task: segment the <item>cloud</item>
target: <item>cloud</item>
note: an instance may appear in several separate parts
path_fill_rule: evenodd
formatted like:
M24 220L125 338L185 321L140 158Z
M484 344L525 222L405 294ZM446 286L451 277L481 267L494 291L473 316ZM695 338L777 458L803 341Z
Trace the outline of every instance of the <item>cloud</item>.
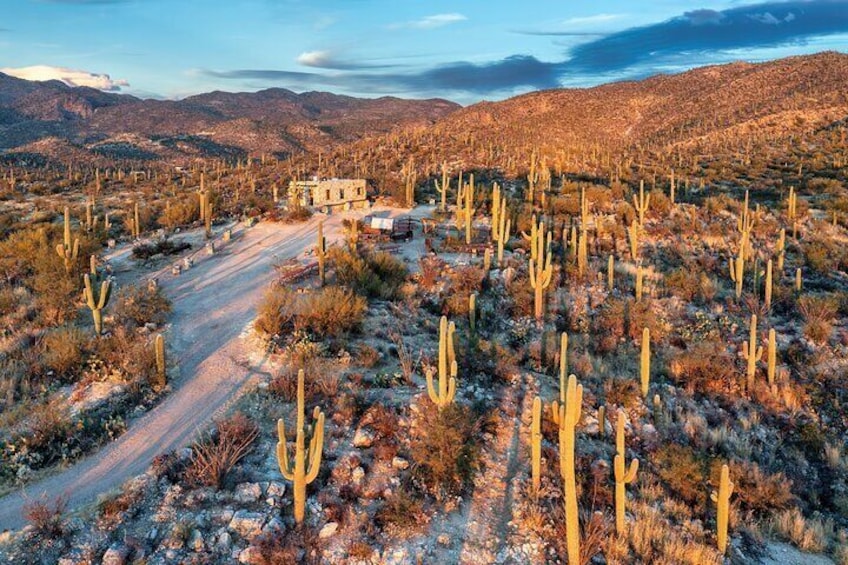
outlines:
M432 29L467 20L467 17L458 13L445 13L428 16L417 20L392 24L388 26L391 29L411 28L418 29Z
M737 7L721 11L707 10L696 10L657 24L627 29L575 47L570 51L571 59L566 62L569 69L576 72L619 71L647 62L684 55L703 54L732 49L773 47L803 40L808 37L838 33L848 31L848 3L844 0L828 0L806 1L797 0L785 2L773 2Z
M297 72L278 70L203 71L210 77L278 83L295 89L340 89L350 92L432 94L444 96L466 95L475 97L593 82L599 79L633 78L661 70L673 70L729 60L739 56L732 51L779 47L826 35L848 32L848 0L793 0L735 7L721 11L705 9L689 11L669 20L645 26L631 28L598 37L583 31L531 32L539 34L586 36L588 40L567 50L561 61L545 62L525 54L517 54L495 61L480 63L458 61L407 72L375 72L360 64L336 59L329 51L304 52L298 60L304 65L328 70L328 72Z
M297 58L298 64L309 67L338 70L352 70L381 69L392 68L396 65L351 61L337 58L331 51L323 50L316 50L301 53Z
M113 80L108 74L92 73L87 71L41 65L17 68L0 68L0 72L22 79L34 81L41 81L58 80L69 86L84 86L106 91L116 92L130 85L126 80Z
M623 18L626 14L606 14L604 13L591 16L568 18L561 23L565 26L574 26L591 25L601 23L605 23Z

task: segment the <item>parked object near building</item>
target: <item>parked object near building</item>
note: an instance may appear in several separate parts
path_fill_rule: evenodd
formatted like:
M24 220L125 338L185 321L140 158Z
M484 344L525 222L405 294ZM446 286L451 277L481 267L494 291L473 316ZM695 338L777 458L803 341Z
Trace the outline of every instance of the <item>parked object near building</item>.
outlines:
M328 211L333 208L341 208L346 210L368 207L366 184L365 179L330 179L320 180L314 179L302 181L291 181L289 185L289 200L302 206L321 209Z
M368 235L378 235L387 236L392 240L411 240L413 237L413 230L416 220L408 216L404 216L396 218L382 218L374 216L367 216L362 220L363 228L363 234Z

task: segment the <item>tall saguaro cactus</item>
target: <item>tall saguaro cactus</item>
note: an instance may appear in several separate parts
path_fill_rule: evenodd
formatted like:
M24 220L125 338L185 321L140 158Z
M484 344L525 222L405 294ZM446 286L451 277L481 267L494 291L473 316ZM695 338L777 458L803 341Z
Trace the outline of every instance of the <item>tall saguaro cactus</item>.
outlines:
M640 364L640 374L641 390L643 398L647 398L650 381L650 363L651 359L650 336L650 330L646 326L643 330L641 345Z
M567 352L568 346L568 334L564 331L561 335L560 346L559 369L559 403L555 399L551 405L551 417L555 424L560 425L560 408L565 405L566 401L568 370Z
M57 253L64 261L65 270L69 273L72 271L77 261L79 250L79 238L71 239L70 217L69 206L64 208L64 220L63 243L57 245L56 249Z
M765 308L768 309L771 307L773 287L772 262L771 258L767 262L765 282L764 300Z
M640 188L638 198L634 193L633 198L634 207L638 214L640 227L644 227L644 220L645 214L649 207L650 199L650 194L645 194L644 189L644 181L640 180Z
M454 341L455 324L447 321L447 317L442 316L440 323L440 330L438 372L438 388L434 385L432 369L427 370L426 375L427 388L429 398L440 408L447 406L453 401L456 391L456 378L458 370L455 356Z
M773 328L769 330L768 336L767 357L767 381L770 386L774 384L776 373L777 350L776 349L776 333Z
M541 485L541 447L542 435L541 428L542 406L541 398L537 396L534 400L532 408L532 415L530 439L531 439L531 472L533 492L539 493Z
M102 330L102 311L108 303L111 293L111 281L108 279L102 281L98 290L96 286L92 282L90 274L86 273L84 276L84 294L87 305L91 311L94 324L95 334L100 337Z
M744 275L744 257L741 253L734 259L729 259L729 267L731 279L735 284L735 295L737 300L741 298Z
M545 243L545 238L544 223L542 223L534 241L530 244L536 248L535 254L539 258L536 262L531 256L529 263L530 286L534 291L534 308L536 320L541 322L544 315L544 292L550 284L552 279L553 268L552 255L550 249L551 234L548 231L547 238L547 247Z
M581 418L583 387L577 384L576 376L569 375L564 405L560 407L559 422L560 465L565 493L564 501L566 518L566 536L568 563L580 563L580 533L578 511L575 469L575 429Z
M625 486L632 483L635 479L639 465L639 459L632 459L629 466L625 472L625 457L624 432L625 416L623 410L619 409L617 414L616 431L616 454L614 458L615 498L616 528L617 533L621 535L625 533L625 521L626 499Z
M305 422L304 372L301 368L298 373L296 431L294 462L290 461L286 443L285 424L283 419L278 419L277 425L278 433L278 442L276 448L277 457L280 471L284 478L293 482L294 504L294 517L297 524L301 523L305 517L306 494L306 486L315 480L319 472L322 454L324 430L324 414L316 405L313 415L313 425L307 429Z
M718 493L712 492L711 499L717 504L717 546L720 553L724 554L726 550L729 519L729 500L734 488L734 484L730 481L728 465L724 464L721 470L721 475L719 489Z
M757 362L761 359L763 352L762 346L758 346L757 331L757 318L756 314L752 314L750 319L749 338L748 342L743 343L743 356L747 361L747 368L746 372L747 382L747 389L750 394L752 390L754 379L756 372Z

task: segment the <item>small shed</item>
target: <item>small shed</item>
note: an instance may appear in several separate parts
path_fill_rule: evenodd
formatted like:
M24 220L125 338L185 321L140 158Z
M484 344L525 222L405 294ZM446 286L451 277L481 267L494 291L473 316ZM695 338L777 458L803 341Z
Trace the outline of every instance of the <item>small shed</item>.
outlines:
M365 179L330 179L320 180L315 179L302 181L292 181L289 185L289 200L299 202L302 206L327 209L339 207L346 209L363 208L367 206L367 188Z

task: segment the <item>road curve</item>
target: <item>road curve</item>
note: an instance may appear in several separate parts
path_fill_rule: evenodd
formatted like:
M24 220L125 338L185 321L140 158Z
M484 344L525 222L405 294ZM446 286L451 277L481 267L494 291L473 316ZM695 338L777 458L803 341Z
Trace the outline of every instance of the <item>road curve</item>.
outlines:
M267 285L274 276L273 263L297 256L314 245L318 223L324 217L314 217L306 223L290 226L264 223L236 232L233 240L215 256L199 255L194 267L176 277L165 275L159 278L161 285L172 302L173 308L167 340L179 366L179 377L172 383L173 391L157 406L130 424L129 428L120 438L56 474L0 498L0 531L18 529L23 526L22 508L27 500L46 494L50 498L67 494L70 509L75 509L95 501L98 495L120 486L128 479L145 472L156 455L188 445L198 432L238 397L252 377L263 370L264 363L252 368L246 364L248 349L240 335L255 316L255 309ZM342 235L342 216L334 215L326 218L324 231L329 243Z

